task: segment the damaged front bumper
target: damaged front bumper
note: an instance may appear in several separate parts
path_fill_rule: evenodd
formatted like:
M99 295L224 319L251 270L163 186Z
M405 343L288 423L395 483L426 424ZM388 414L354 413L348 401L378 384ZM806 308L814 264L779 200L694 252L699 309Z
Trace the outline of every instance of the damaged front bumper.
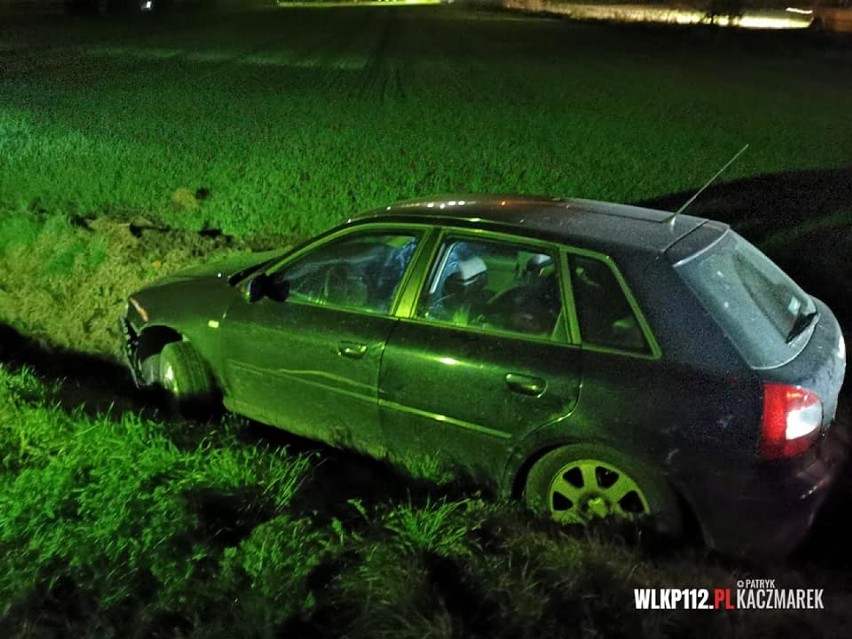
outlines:
M123 358L130 371L134 383L137 388L141 388L145 386L140 375L136 356L139 338L139 334L130 321L126 314L119 319L119 327L124 338L124 342L122 350Z

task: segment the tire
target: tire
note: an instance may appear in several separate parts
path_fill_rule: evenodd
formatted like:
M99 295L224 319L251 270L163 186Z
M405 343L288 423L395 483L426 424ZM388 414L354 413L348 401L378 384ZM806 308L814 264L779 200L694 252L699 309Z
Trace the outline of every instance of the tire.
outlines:
M140 386L144 387L148 387L159 384L160 374L160 352L149 356L140 362L138 367L139 371L139 376Z
M173 406L180 414L190 417L203 417L211 412L214 400L214 386L212 377L205 362L195 349L186 341L168 343L162 349L159 359L159 383L172 399Z
M536 462L528 474L524 494L525 504L534 512L548 515L560 523L585 525L595 519L611 517L650 526L664 535L678 536L682 530L682 514L676 496L662 478L626 456L602 446L589 444L564 446L549 452Z

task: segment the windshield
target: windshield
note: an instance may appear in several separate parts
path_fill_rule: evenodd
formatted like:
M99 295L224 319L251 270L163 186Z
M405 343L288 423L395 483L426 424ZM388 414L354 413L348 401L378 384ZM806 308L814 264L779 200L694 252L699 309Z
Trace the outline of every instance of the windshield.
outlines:
M816 312L813 300L788 276L760 251L733 231L729 231L721 240L702 253L679 262L675 268L698 296L710 313L722 327L750 366L758 369L773 368L784 364L794 358L805 346L816 322Z

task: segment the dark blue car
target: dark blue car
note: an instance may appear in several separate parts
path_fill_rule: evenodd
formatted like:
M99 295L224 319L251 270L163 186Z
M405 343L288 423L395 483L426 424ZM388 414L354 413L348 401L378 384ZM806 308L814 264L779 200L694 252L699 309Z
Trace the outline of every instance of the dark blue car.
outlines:
M807 293L757 249L724 224L695 217L600 202L508 196L461 195L406 202L364 214L285 254L203 269L165 280L133 294L125 320L130 363L140 384L161 384L182 400L220 396L228 409L303 435L409 464L436 464L461 471L525 501L533 509L568 523L610 516L651 520L660 531L679 534L688 513L699 522L707 544L725 552L787 553L804 537L846 455L845 437L832 425L845 369L845 344L832 311Z

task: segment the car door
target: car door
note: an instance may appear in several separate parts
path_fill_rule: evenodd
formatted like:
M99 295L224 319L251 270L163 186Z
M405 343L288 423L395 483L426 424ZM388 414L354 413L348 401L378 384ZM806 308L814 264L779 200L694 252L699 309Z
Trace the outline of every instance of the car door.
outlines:
M423 233L420 229L368 227L336 235L298 253L281 266L258 276L263 298L251 303L246 295L233 302L223 321L223 355L225 374L225 403L232 410L305 436L372 452L381 446L377 401L379 365L385 345L396 321L392 315L396 296Z
M407 317L401 318L384 351L380 381L380 404L383 427L390 455L406 465L459 466L478 478L491 479L500 473L514 443L532 430L570 413L576 404L580 387L581 351L571 343L565 309L559 253L555 246L494 234L451 232L437 243L428 277Z

